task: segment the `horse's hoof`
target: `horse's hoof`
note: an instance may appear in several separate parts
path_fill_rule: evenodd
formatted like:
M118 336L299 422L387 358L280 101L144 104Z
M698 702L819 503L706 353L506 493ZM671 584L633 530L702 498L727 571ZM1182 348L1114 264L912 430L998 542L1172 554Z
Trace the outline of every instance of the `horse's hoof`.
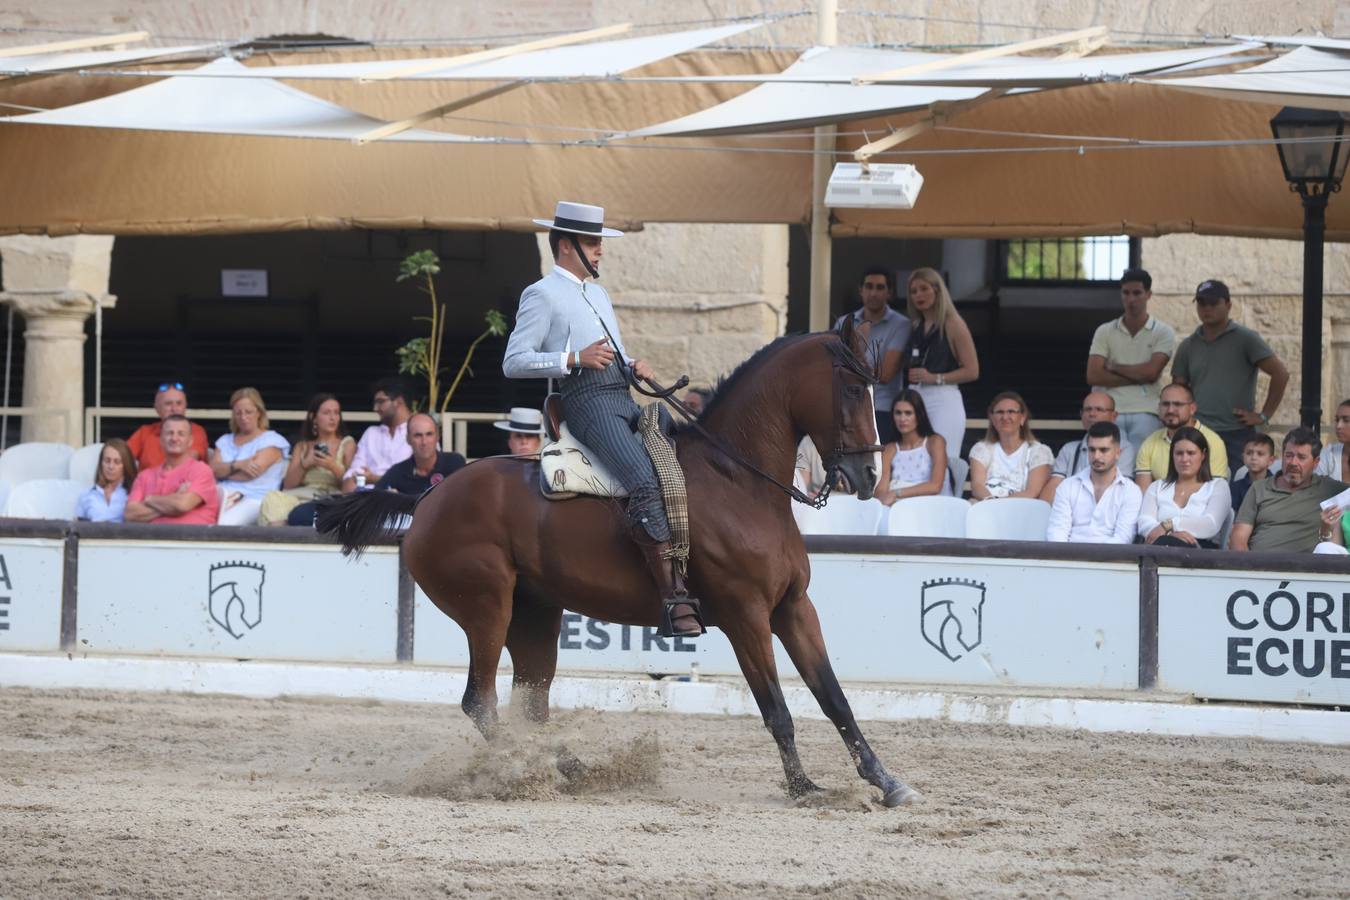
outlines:
M882 802L883 806L890 808L922 802L924 798L922 794L904 784L900 785L884 795Z
M570 781L584 777L589 773L589 768L567 749L560 749L555 760L557 769L563 777Z

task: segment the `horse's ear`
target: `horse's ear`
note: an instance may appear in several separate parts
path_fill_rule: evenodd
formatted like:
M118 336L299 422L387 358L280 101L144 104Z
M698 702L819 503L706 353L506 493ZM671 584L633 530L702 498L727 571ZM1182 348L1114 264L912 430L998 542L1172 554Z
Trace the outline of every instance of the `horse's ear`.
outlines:
M867 348L861 332L854 326L854 317L850 315L844 315L840 323L837 332L845 346L860 360L865 360L867 356L866 352Z

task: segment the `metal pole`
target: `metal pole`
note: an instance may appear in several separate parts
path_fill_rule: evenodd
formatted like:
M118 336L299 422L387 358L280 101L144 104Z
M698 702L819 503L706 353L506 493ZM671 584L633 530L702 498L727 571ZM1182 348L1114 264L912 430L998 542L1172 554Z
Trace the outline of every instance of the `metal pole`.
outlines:
M96 413L95 412L93 435L85 435L83 443L101 443L102 371L102 351L103 327L102 304L101 299L95 298L95 321L96 341L95 350L96 356L94 402Z
M830 327L830 296L832 249L832 241L829 230L829 211L825 204L825 192L833 166L837 130L835 126L822 126L814 129L813 181L810 241L810 269L809 330L822 331ZM817 44L821 46L834 46L837 42L837 0L817 0Z
M1325 226L1325 212L1328 200L1328 193L1302 195L1304 214L1304 237L1302 335L1303 351L1301 377L1301 425L1320 430L1321 413L1323 274L1323 250Z

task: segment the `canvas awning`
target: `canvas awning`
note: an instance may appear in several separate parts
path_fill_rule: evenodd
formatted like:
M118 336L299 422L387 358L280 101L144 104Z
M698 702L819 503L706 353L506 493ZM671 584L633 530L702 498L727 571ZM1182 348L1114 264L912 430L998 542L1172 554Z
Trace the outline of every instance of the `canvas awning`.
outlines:
M1339 42L1346 47L1343 51L1320 49L1316 46L1301 46L1268 62L1231 73L1182 78L1149 79L1153 83L1177 90L1191 91L1239 101L1350 112L1350 42ZM1319 46L1328 43L1320 40Z
M762 26L762 22L757 21L717 27L657 34L633 38L591 42L521 53L479 62L456 62L455 57L443 57L444 67L406 73L409 60L399 59L364 62L278 66L265 69L248 68L180 73L188 77L225 78L266 78L296 80L363 80L390 77L394 80L413 81L554 81L606 79ZM417 59L418 67L433 64L436 59Z
M52 110L0 119L0 125L39 125L89 128L341 140L353 140L386 123L303 92L273 79L195 79L170 77L117 94ZM470 142L476 138L439 131L407 130L386 139L403 142ZM231 58L220 58L194 71L229 72L246 68Z
M774 131L847 121L923 108L936 103L973 99L991 89L1010 91L1089 84L1225 58L1237 52L1259 48L1258 44L1212 46L1179 51L1105 55L1066 59L1008 57L862 85L853 84L853 79L949 59L952 55L862 48L812 48L778 77L737 76L737 80L768 82L718 106L686 117L630 131L621 137L690 136Z
M198 54L220 46L211 44L197 44L165 47L152 47L124 50L29 54L18 56L0 57L0 76L22 76L55 72L108 67L133 62L159 59L187 54Z

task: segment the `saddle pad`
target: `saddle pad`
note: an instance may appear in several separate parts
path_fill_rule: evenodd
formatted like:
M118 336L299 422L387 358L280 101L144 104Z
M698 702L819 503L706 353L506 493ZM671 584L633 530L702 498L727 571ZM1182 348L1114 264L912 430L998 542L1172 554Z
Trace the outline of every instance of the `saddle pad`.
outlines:
M547 444L541 449L541 491L547 499L561 500L582 494L606 497L626 497L629 493L619 480L611 475L584 445L571 434L564 421L560 428L560 438L555 442Z

